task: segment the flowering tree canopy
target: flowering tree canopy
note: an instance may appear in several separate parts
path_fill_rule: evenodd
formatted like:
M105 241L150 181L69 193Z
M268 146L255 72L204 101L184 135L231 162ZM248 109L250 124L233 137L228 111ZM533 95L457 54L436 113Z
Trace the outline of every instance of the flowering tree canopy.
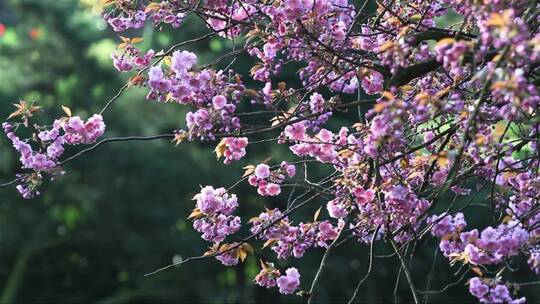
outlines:
M93 116L83 119L64 106L65 115L44 126L33 120L42 108L33 102L20 101L2 129L20 155L21 173L1 187L14 185L24 198L39 196L43 181L65 174L64 164L111 141L170 139L177 144L187 141L215 142L215 154L226 164L243 161L251 145L285 145L291 155L286 159L272 159L256 164L247 164L230 187L205 185L194 197L195 207L189 218L210 249L205 253L159 269L155 273L192 260L214 258L229 267L262 250L273 251L276 260L301 258L306 251L321 247L325 252L315 277L308 282L297 268L280 269L271 261L263 260L254 284L316 300L317 287L331 250L349 239L372 249L376 242L387 244L400 263L415 303L425 291L418 288L407 260L417 245L432 237L439 241L439 251L451 265L462 265L460 282L482 303L521 303L526 300L515 293L519 288L536 282L507 282L505 275L520 266L540 275L540 94L540 4L534 0L459 1L376 0L350 3L345 0L235 0L171 0L153 1L107 0L103 17L122 40L111 57L117 71L131 74L128 82ZM145 87L149 102L172 103L189 109L183 128L149 137L132 136L104 138L107 110L129 87ZM174 44L168 50L143 50L137 47L140 37L128 37L133 30L148 26L158 31L164 27L179 28L194 18L205 22L208 34ZM280 208L262 210L250 218L242 218L234 213L242 202L233 191L240 182L249 183L260 196L279 196L283 202ZM234 50L205 65L201 64L197 55L185 49L190 44L214 37L230 40ZM480 202L492 224L482 228L468 223L470 208L483 192ZM236 57L244 53L252 57L254 63L248 76L235 72ZM355 113L357 122L336 127L331 121L344 113ZM294 69L298 81L292 84L279 81L284 69ZM311 221L295 219L295 212L301 208L316 210ZM327 176L315 179L309 173L322 167L330 170ZM65 146L90 145L74 154L66 155ZM350 302L354 301L372 266L360 281ZM459 21L450 25L440 21L451 14ZM223 70L216 67L221 62L230 62ZM250 234L239 235L243 226Z

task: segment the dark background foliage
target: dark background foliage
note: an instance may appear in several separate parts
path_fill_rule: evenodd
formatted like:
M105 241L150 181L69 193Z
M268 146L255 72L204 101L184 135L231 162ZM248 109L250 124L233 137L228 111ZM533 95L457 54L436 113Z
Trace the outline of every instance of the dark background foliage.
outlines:
M249 147L249 159L226 167L212 153L214 143L183 143L177 147L165 140L160 141L115 143L104 146L66 165L67 174L55 181L46 183L39 199L23 200L14 189L1 189L0 197L0 301L81 302L275 302L302 302L300 297L279 295L276 291L257 287L251 281L259 269L257 256L274 261L276 256L266 250L248 258L244 264L227 268L215 260L198 261L149 277L144 274L179 259L202 254L207 245L192 228L186 217L193 207L192 197L202 185L229 186L242 174L241 165L259 162L271 155L276 160L286 156L282 147L267 145ZM23 99L36 102L45 109L36 118L46 124L60 115L60 105L69 106L77 116L87 117L100 109L128 78L113 69L110 54L120 40L99 17L98 0L43 1L0 0L0 117L4 120L13 110L11 103ZM158 104L146 101L144 89L129 89L106 114L107 137L167 133L182 127L186 108L173 104ZM368 266L368 248L352 240L334 250L317 297L324 302L344 302L351 296L357 281L364 275ZM372 276L361 288L358 299L363 302L411 301L409 290L394 256L375 259ZM437 289L457 280L452 274L457 268L451 269L440 255L432 266L436 245L434 241L416 247L411 267L419 289L424 289L431 267L435 267L431 287ZM179 31L164 27L160 33L149 28L131 34L145 38L141 45L145 48L166 49L172 43L201 35L207 29L195 20L187 20ZM285 195L271 200L257 197L254 189L243 184L236 189L241 203L240 212L245 219L262 212L264 207L284 207ZM315 248L303 258L278 263L281 267L295 266L301 271L302 287L308 289L323 251ZM235 47L229 42L215 37L187 47L198 54L201 62L206 63ZM3 133L0 137L0 182L9 181L18 170L18 159ZM440 295L431 295L430 300L438 302L469 302L473 300L462 283ZM354 121L356 113L340 113L330 127ZM295 67L286 67L281 77L290 84L295 84ZM252 60L242 56L233 66L246 73ZM391 254L390 246L381 244L374 247L377 255ZM320 204L305 207L303 216L311 216ZM80 146L66 152L75 153ZM399 275L399 285L395 287Z

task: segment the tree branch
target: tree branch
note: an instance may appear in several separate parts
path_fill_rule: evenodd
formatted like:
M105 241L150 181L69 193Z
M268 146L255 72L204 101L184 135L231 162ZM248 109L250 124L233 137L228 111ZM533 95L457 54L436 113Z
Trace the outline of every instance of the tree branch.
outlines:
M311 304L313 301L316 288L316 287L319 282L323 272L326 267L326 263L333 247L334 247L345 228L348 222L348 220L347 220L342 228L341 228L333 242L329 245L324 254L319 266L319 268L312 283L311 287L309 291L309 297L307 303L307 304Z

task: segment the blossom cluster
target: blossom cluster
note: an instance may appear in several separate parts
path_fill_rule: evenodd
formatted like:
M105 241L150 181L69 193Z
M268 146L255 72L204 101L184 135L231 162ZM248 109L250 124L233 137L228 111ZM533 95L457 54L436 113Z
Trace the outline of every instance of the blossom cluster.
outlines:
M501 263L504 259L518 254L523 247L529 240L529 234L518 222L510 222L507 224L501 224L495 228L491 227L486 228L480 232L476 229L469 231L458 233L464 225L462 216L457 215L450 219L447 215L439 222L433 226L432 233L441 236L442 232L451 231L447 234L452 236L448 239L443 239L440 244L440 248L445 256L456 259L460 259L475 265L488 265Z
M143 54L141 51L130 44L126 46L124 51L120 54L112 54L111 57L113 60L113 64L116 69L121 72L128 72L134 69L141 70L150 66L155 54L154 50L150 50Z
M248 144L248 138L244 137L229 137L222 139L225 146L225 150L223 154L225 158L224 161L225 164L229 164L234 161L238 161L246 155L246 148Z
M466 54L469 50L471 44L467 41L459 41L457 42L451 38L447 38L446 40L440 40L436 47L437 60L443 63L444 68L450 71L451 75L460 75L464 74L462 63Z
M312 130L315 132L320 130L322 125L324 125L331 117L333 115L332 108L335 102L334 100L325 100L323 96L319 93L315 93L310 96L308 103L303 103L299 105L296 109L299 113L304 113L298 116L305 119L304 122L308 130Z
M248 179L249 184L253 186L257 187L257 191L259 195L264 196L275 196L281 194L281 186L280 186L287 177L289 178L293 177L296 173L296 167L292 164L290 164L285 161L283 161L277 170L271 170L270 166L266 164L260 164L255 167L252 175Z
M179 2L173 1L166 1L147 6L145 9L138 9L132 1L118 1L118 10L112 10L102 16L116 32L121 32L130 29L135 29L142 28L147 21L157 25L161 23L169 24L174 28L178 28L181 24L184 18L184 14L177 11L182 8Z
M279 209L272 209L262 213L257 217L250 219L252 233L258 236L259 239L266 241L266 244L271 245L271 250L274 251L279 259L285 259L291 256L298 258L302 257L307 250L312 247L321 247L326 248L338 235L338 230L342 228L344 223L342 221L338 226L334 226L328 221L318 221L311 223L300 223L297 225L293 225L286 216L285 217Z
M372 227L379 227L379 233L383 234L390 231L394 234L394 240L400 242L404 242L414 238L415 231L419 230L422 221L421 216L430 206L429 202L425 199L419 198L408 188L402 185L395 185L389 187L382 192L385 198L382 202L374 200L373 191L369 189L365 190L361 188L355 189L354 194L356 198L357 207L361 218L354 226L355 232L362 240L366 241L372 233ZM394 214L391 218L387 218L387 214Z
M467 223L466 222L463 213L457 213L453 216L445 213L439 215L435 215L427 219L427 223L432 224L431 231L432 235L440 238L455 234L461 232L465 227Z
M163 102L173 101L177 103L196 107L197 111L191 111L186 114L186 120L189 138L215 139L215 133L231 133L240 129L240 120L235 114L238 103L241 99L244 87L239 77L233 74L205 69L199 71L193 70L198 58L194 53L186 51L175 51L172 55L170 69L165 72L160 65L152 66L149 70L147 83L150 90L146 98Z
M324 128L319 131L315 136L311 136L306 133L307 129L305 122L299 122L286 127L283 132L283 137L297 144L290 146L290 150L296 155L300 157L307 156L315 158L318 161L325 163L332 163L337 159L339 144L334 144L334 138L338 137L340 141L344 141L345 139L346 128L343 128L337 136L332 132Z
M239 230L241 225L240 217L231 215L238 208L238 203L236 195L229 195L224 187L215 189L211 186L207 186L202 188L200 193L196 194L193 199L196 201L195 217L197 217L192 226L199 232L202 233L202 238L207 241L219 244L224 241L227 236L233 234Z
M298 287L300 283L299 281L300 275L297 269L293 267L286 270L286 275L281 276L276 279L276 282L279 288L280 293L285 294L292 294Z
M523 297L517 299L513 299L508 288L508 287L493 280L486 281L478 277L473 277L469 282L469 289L472 295L478 298L481 303L507 303L514 304L525 303L525 298Z
M59 166L58 161L59 157L64 153L64 145L92 144L105 132L105 126L102 116L95 114L85 122L78 116L55 120L51 129L47 129L40 131L34 139L39 145L39 149L34 149L31 145L28 140L21 139L16 135L14 125L5 121L2 125L4 132L11 141L13 146L20 153L20 160L23 169L27 169L35 173L29 173L33 178L20 178L25 182L17 186L17 189L25 199L32 198L36 195L40 195L35 185L41 181L41 171L50 171Z
M277 283L276 280L280 275L281 274L279 270L275 268L273 263L267 263L261 260L261 270L256 276L254 280L254 282L258 285L262 287L269 288L275 287Z
M279 288L279 292L283 294L291 294L295 292L298 288L300 284L300 275L297 269L293 267L286 270L286 274L280 276L280 271L274 268L272 263L267 264L262 261L262 267L261 271L257 275L255 279L255 283L260 286L267 288L273 287L277 285Z
M277 285L279 288L279 292L283 294L291 294L295 292L298 288L300 284L300 275L297 269L293 267L287 269L284 275L280 275L280 271L274 267L273 263L266 263L261 260L262 269L257 275L254 280L256 284L262 287L269 288L273 287Z

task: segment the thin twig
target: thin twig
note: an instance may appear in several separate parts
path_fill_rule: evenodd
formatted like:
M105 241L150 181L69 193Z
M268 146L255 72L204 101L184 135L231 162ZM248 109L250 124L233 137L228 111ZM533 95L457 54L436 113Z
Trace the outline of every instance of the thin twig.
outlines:
M363 278L359 281L351 298L348 302L348 304L352 304L357 296L357 294L361 286L367 279L371 273L373 261L374 256L373 253L374 242L379 230L380 226L379 224L374 232L370 243L369 264L368 269L366 273Z
M14 180L1 184L0 183L0 188L2 188L10 186L14 184L20 180L22 178L15 178Z
M169 138L174 138L175 134L159 134L161 135L145 136L136 136L120 137L116 137L104 139L100 141L88 148L84 149L58 163L62 165L82 155L92 151L96 149L100 146L106 143L112 142L133 141L149 141L158 139Z
M397 245L393 239L390 239L390 243L391 243L400 261L408 283L415 302L415 303L419 303L418 297L411 274L405 260L399 251L399 249Z

